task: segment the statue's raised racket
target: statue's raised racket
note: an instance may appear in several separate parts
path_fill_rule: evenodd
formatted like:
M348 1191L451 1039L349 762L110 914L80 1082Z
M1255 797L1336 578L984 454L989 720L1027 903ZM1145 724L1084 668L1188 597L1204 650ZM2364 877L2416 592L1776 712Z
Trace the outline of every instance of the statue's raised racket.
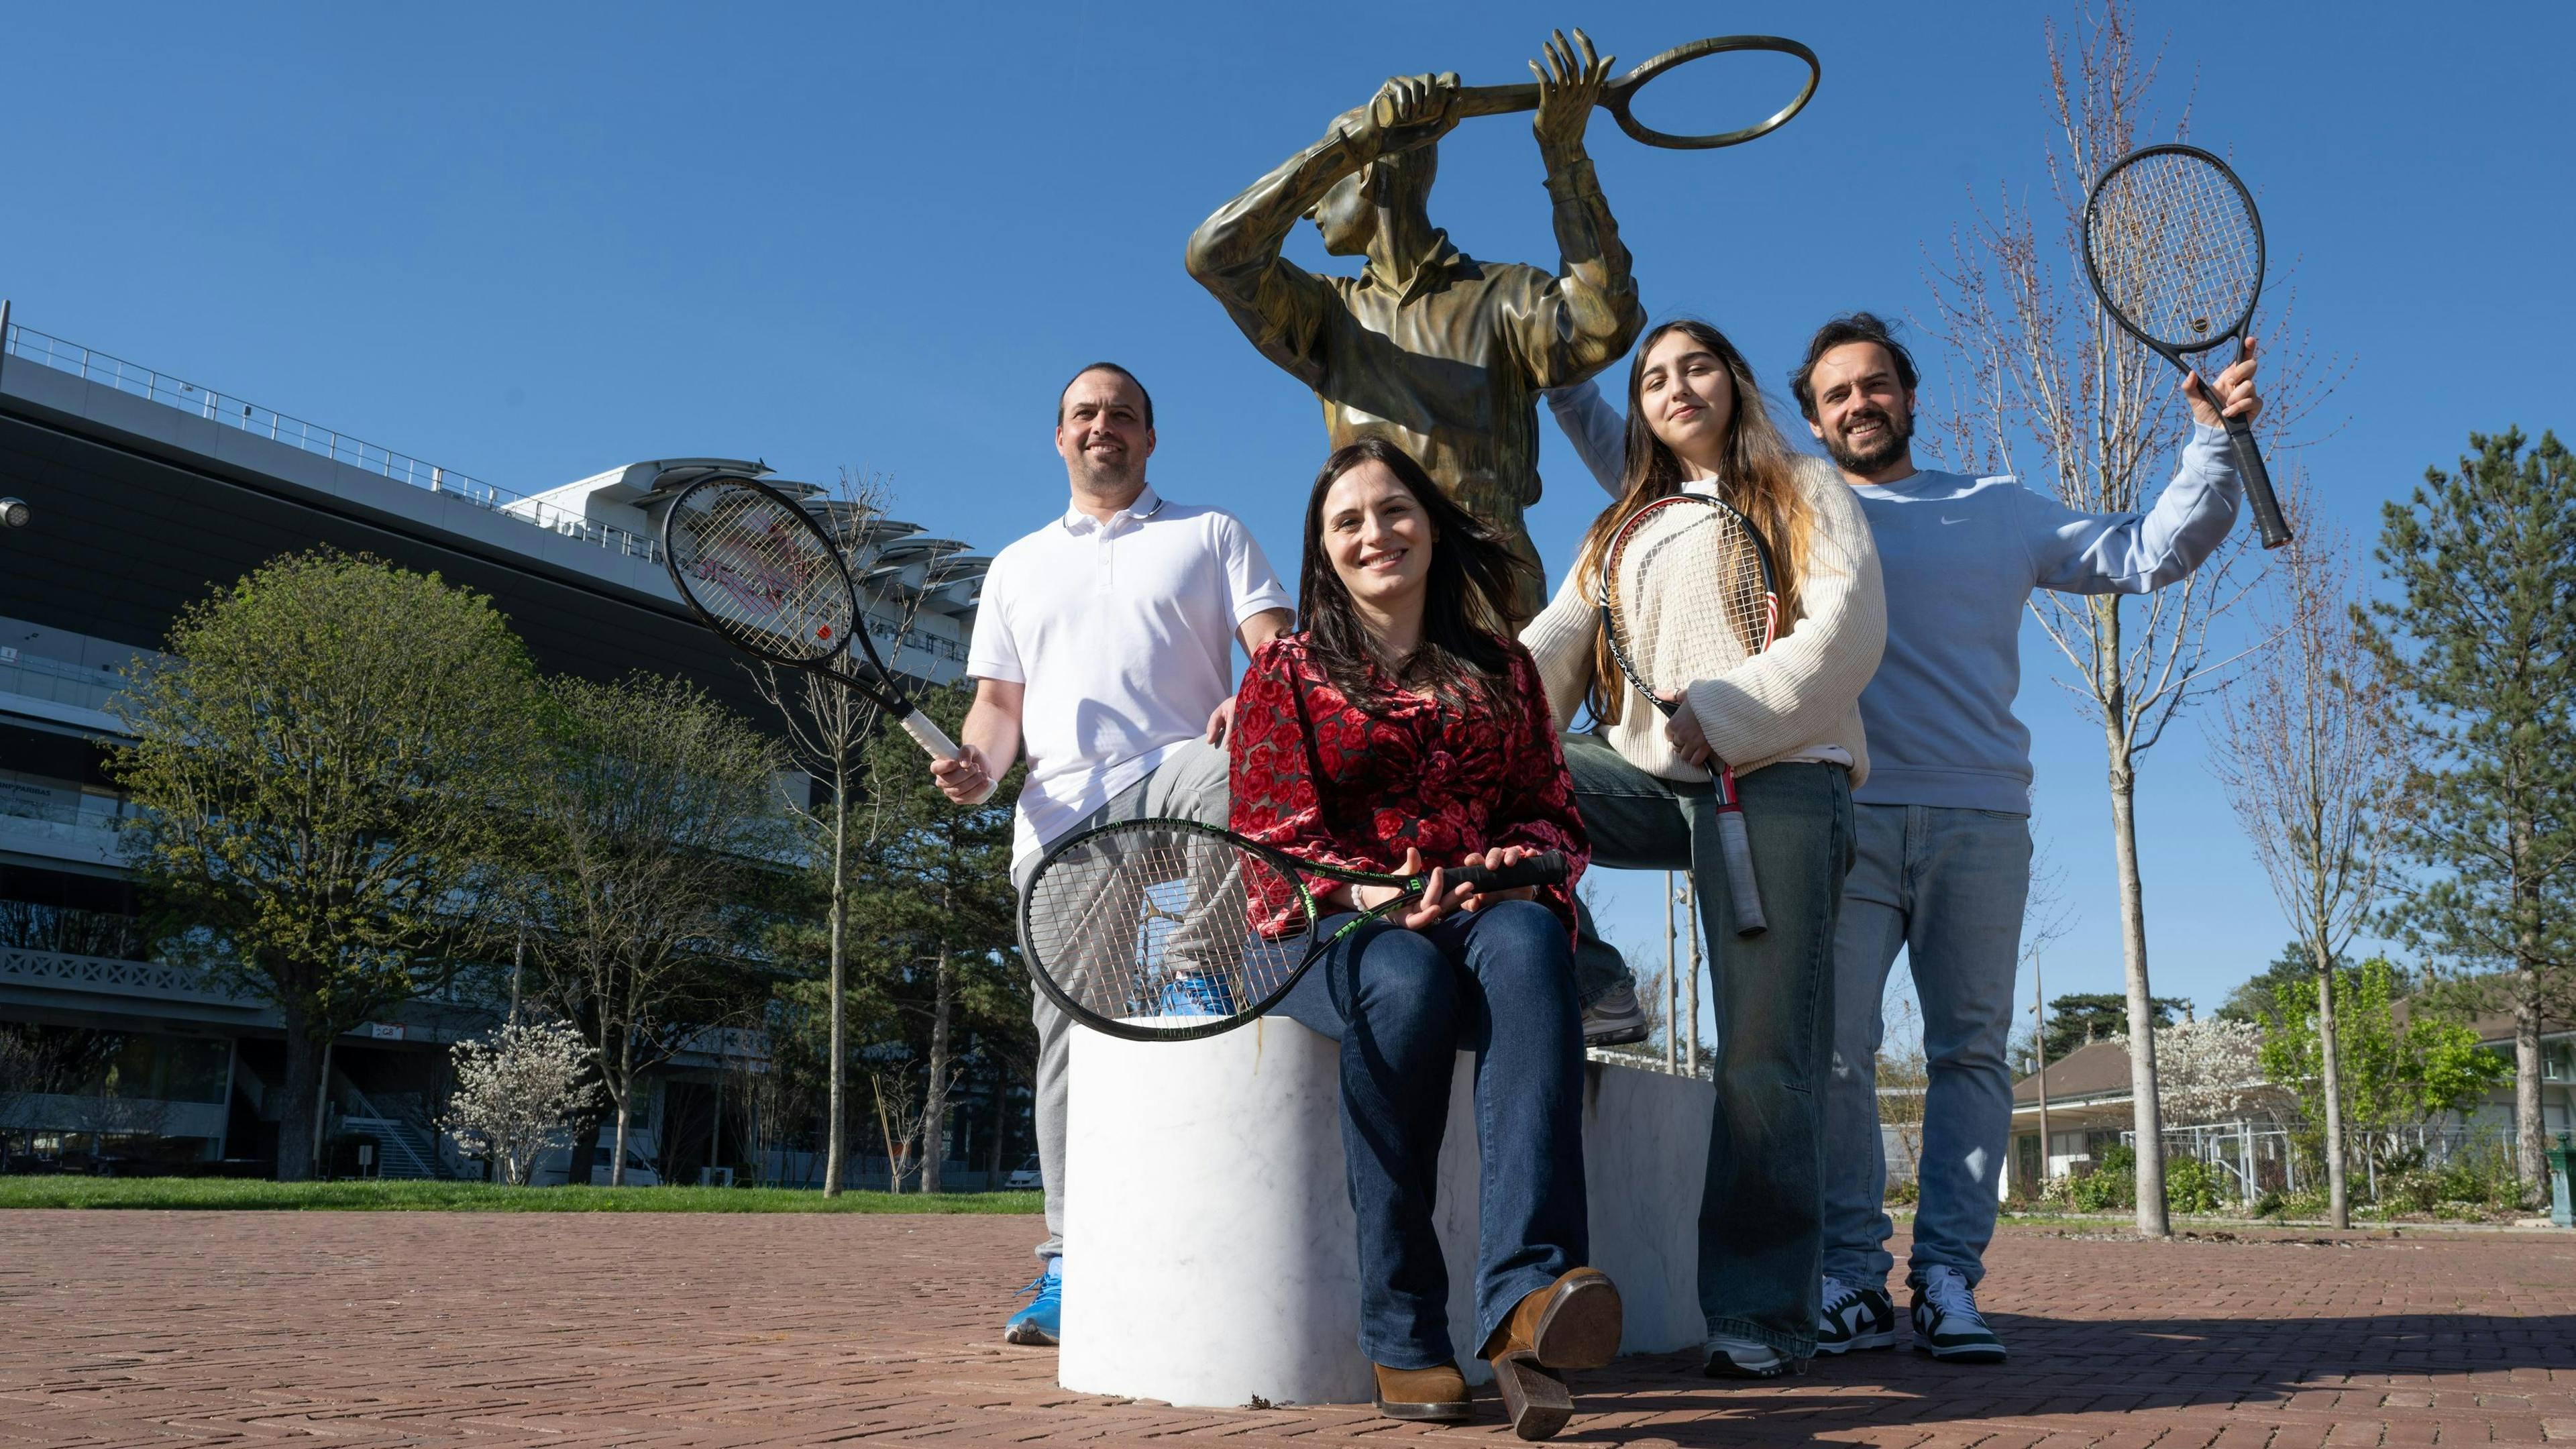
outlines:
M678 593L703 621L742 651L767 662L822 674L862 694L916 739L936 759L956 759L959 749L940 727L917 709L880 656L865 627L865 614L838 547L811 515L773 488L743 477L717 476L694 482L676 497L662 520L663 559Z
M1684 492L1647 504L1625 522L1604 553L1598 595L1599 616L1612 652L1628 679L1669 718L1677 712L1676 696L1692 683L1719 678L1771 646L1777 632L1779 608L1769 547L1745 515L1715 498ZM1749 938L1768 929L1732 764L1712 756L1717 828L1736 933Z
M1702 39L1668 49L1606 84L1598 104L1610 111L1619 127L1633 138L1648 145L1670 149L1711 149L1741 144L1768 134L1796 116L1813 96L1821 78L1821 65L1811 48L1784 36L1736 35ZM1650 82L1684 64L1714 55L1768 52L1790 56L1805 65L1808 75L1787 104L1766 118L1744 127L1703 134L1677 134L1657 130L1637 120L1632 109L1636 96ZM1528 84L1463 87L1456 92L1453 113L1460 118L1535 110L1540 106L1541 86ZM1579 29L1574 34L1589 54L1590 43ZM1706 76L1703 89L1713 89L1719 78Z
M2258 214L2248 189L2218 157L2197 147L2172 142L2139 149L2115 162L2094 186L2084 216L2084 250L2088 273L2100 299L2120 326L2188 374L2194 357L2233 339L2243 346L2265 269L2265 242ZM2277 548L2292 538L2249 423L2231 415L2224 420L2240 478L2264 548Z
M1118 822L1072 835L1049 849L1021 900L1022 945L1040 987L1067 1012L1094 1030L1133 1040L1183 1040L1220 1034L1255 1019L1279 1003L1312 965L1352 931L1419 901L1429 879L1342 869L1308 862L1213 826L1169 818ZM1498 869L1455 867L1443 871L1443 889L1465 883L1486 892L1562 882L1569 872L1562 853L1546 852ZM1348 908L1322 905L1318 897L1347 884L1398 887L1398 894L1325 934L1318 927L1325 916Z

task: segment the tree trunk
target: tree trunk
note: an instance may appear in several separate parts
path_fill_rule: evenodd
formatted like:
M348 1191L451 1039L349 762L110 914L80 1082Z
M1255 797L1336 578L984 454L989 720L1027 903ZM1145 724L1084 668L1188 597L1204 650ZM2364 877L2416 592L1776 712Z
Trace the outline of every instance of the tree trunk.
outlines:
M567 1156L565 1186L588 1185L597 1156L600 1132L604 1122L603 1116L595 1110L585 1110Z
M989 1133L986 1191L999 1191L1005 1178L1006 1127L1006 1106L1011 1074L1008 1066L1000 1061L997 1054L991 1086L991 1117Z
M828 1038L829 1046L826 1169L823 1193L828 1198L841 1195L845 1173L844 1158L846 1134L845 1063L845 942L847 903L846 857L848 768L845 755L835 763L832 838L831 893L828 936Z
M634 1082L632 1071L633 1031L622 1033L619 1066L619 1081L613 1093L615 1112L614 1153L610 1170L609 1186L624 1186L628 1152L632 1097Z
M277 1143L276 1180L283 1182L312 1181L316 1169L310 1125L320 1107L324 1044L312 1040L310 1016L290 993L280 992L279 1000L285 1031L285 1066Z
M2539 999L2542 986L2537 973L2526 962L2516 970L2517 998L2515 1004L2515 1097L2517 1174L2525 1185L2542 1185L2545 1198L2548 1179L2545 1157L2547 1141L2543 1111L2543 1064Z
M888 1165L889 1193L899 1194L902 1190L902 1178L893 1128L885 1102L881 1082L871 1091Z
M2322 947L2312 943L2318 978L2318 1025L2320 1045L2320 1077L2324 1102L2325 1164L2327 1169L2330 1225L2339 1230L2350 1229L2348 1181L2344 1130L2340 1055L2332 960Z
M943 1165L954 992L950 956L943 944L935 966L934 1011L928 1061L929 1078L926 1089L922 1134L924 1148L922 1192L935 1194L943 1190Z
M2110 775L2128 1009L2136 1165L2137 1229L2143 1236L2169 1237L2161 1143L2161 1112L2154 1043L2154 1017L2143 921L2143 896L2135 833L2134 769L2117 730L2109 730L2112 763Z
M329 1091L334 1041L327 1027L321 1051L317 1089L309 1129L314 1176L327 1179L329 1166L325 1148Z

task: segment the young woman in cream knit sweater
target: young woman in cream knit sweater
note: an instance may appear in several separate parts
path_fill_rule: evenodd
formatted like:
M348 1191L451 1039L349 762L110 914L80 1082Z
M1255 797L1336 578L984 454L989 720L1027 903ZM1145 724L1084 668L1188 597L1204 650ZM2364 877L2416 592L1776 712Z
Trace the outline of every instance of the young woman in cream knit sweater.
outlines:
M1639 347L1629 381L1627 470L1622 495L1592 526L1561 590L1521 634L1547 689L1596 865L1693 871L1708 950L1718 1037L1717 1097L1700 1219L1699 1282L1711 1375L1776 1376L1814 1353L1820 1275L1824 1088L1831 1063L1831 955L1842 884L1854 844L1850 788L1867 774L1867 749L1855 701L1879 662L1886 621L1876 551L1859 506L1828 464L1791 453L1769 419L1747 362L1723 335L1699 321L1675 321L1652 330ZM1681 490L1712 492L1750 517L1772 546L1782 600L1781 632L1773 648L1718 677L1690 682L1669 719L1633 688L1610 655L1595 612L1601 554L1621 523L1642 506ZM1712 806L1711 760L1734 765L1770 930L1751 940L1711 926L1732 919ZM1581 706L1597 723L1587 734L1567 730Z

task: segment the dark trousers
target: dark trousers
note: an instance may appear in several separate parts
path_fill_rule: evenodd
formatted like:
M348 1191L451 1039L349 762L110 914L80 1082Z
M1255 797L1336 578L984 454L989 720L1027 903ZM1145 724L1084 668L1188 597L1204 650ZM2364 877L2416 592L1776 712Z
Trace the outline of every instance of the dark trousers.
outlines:
M1776 764L1740 778L1739 789L1769 930L1750 940L1735 935L1710 783L1664 781L1629 764L1595 735L1573 734L1563 740L1575 793L1599 867L1692 870L1700 906L1717 1030L1716 1101L1699 1224L1699 1296L1709 1334L1757 1340L1795 1357L1811 1357L1820 1302L1825 1097L1832 1052L1834 944L1843 880L1852 863L1855 839L1848 770L1830 764Z
M1534 902L1508 901L1453 915L1419 933L1376 922L1361 928L1312 968L1276 1011L1339 1040L1342 1125L1350 1193L1358 1228L1362 1349L1375 1363L1412 1370L1447 1363L1458 1355L1447 1318L1449 1277L1434 1223L1438 1168L1457 1050L1475 1051L1475 1108L1481 1163L1474 1351L1524 1296L1588 1260L1588 1226L1581 1142L1582 1044L1568 933L1554 913ZM1328 935L1351 917L1328 917L1319 928Z

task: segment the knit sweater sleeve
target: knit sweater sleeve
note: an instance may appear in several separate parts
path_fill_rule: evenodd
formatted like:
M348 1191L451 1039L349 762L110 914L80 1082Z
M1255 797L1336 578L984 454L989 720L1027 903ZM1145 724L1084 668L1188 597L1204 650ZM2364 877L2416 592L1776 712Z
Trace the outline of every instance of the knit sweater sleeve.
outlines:
M1885 600L1874 539L1856 497L1827 464L1810 459L1799 467L1799 484L1814 519L1797 588L1797 612L1774 647L1718 679L1697 681L1684 690L1690 707L1718 758L1737 763L1770 759L1826 734L1852 706L1878 666L1886 638Z
M1552 600L1523 629L1518 638L1535 662L1556 730L1567 730L1591 686L1596 615L1589 597L1580 586L1580 568L1570 568Z

